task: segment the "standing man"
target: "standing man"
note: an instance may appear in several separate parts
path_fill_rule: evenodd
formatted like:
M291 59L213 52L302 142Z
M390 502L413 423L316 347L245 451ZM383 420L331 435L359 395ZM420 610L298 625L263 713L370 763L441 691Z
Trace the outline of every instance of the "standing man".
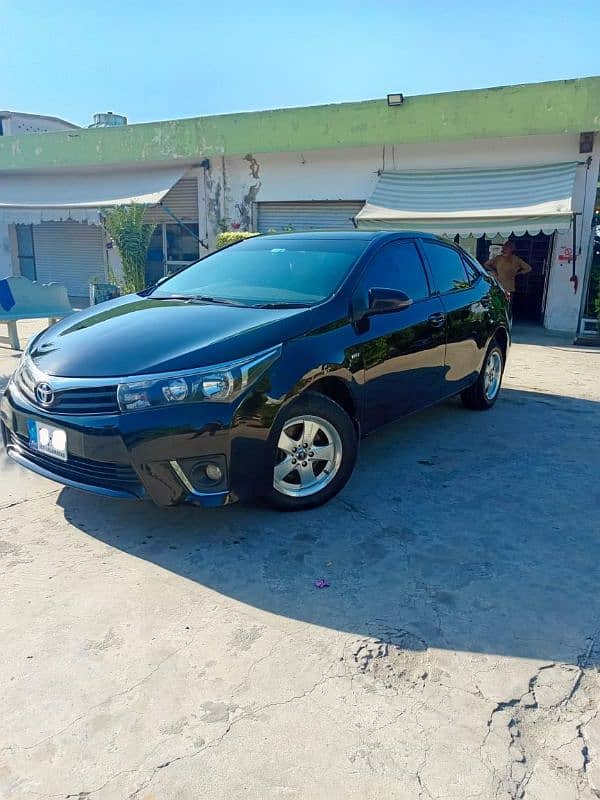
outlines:
M526 274L532 271L532 267L524 261L516 254L515 249L514 242L509 239L503 244L501 254L489 260L485 263L485 267L496 275L500 284L511 296L511 306L512 304L512 296L516 290L515 279L518 274Z

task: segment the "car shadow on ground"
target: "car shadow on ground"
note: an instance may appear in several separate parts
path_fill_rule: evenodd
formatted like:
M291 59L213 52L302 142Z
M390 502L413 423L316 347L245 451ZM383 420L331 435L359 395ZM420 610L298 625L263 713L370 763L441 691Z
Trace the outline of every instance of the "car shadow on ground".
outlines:
M275 614L416 649L429 647L575 663L600 663L600 600L597 584L600 543L599 449L592 445L600 433L600 403L521 391L506 390L492 413L468 413L454 400L381 430L363 442L357 469L348 487L328 505L306 513L277 513L265 508L238 505L216 511L181 508L161 510L148 503L111 500L64 488L58 499L68 521L84 533L137 558L147 560L236 601ZM331 586L318 590L314 582L323 577Z

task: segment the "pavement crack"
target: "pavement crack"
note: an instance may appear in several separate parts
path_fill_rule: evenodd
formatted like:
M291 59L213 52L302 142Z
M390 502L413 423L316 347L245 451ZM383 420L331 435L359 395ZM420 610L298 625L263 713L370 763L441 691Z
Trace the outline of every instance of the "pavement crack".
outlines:
M62 486L60 489L55 489L43 494L19 500L0 506L0 511L7 510L27 503L36 502L47 497L58 494L62 490Z
M578 655L577 659L577 663L580 669L585 669L592 665L595 659L591 657L595 654L596 647L600 642L600 627L590 637L586 638L589 643L584 653Z
M154 767L150 776L132 793L128 796L128 800L135 800L140 794L145 789L152 783L158 772L169 767L173 764L195 758L206 750L218 747L234 727L244 720L251 718L273 708L285 706L303 699L309 696L325 683L331 680L348 678L346 673L337 673L319 679L311 688L297 695L293 695L285 700L272 702L248 711L229 721L222 734L191 753L186 753L172 758Z
M577 738L580 739L582 744L581 751L583 759L582 768L582 772L587 773L589 764L591 760L589 752L589 747L585 735L583 731L584 726L589 723L585 723L581 723L576 726L577 734Z
M579 656L574 678L569 679L574 672L573 666L554 663L541 665L528 680L527 691L520 696L497 703L487 721L487 729L480 749L482 761L489 762L489 757L485 750L490 736L494 731L501 736L494 744L491 753L501 745L508 731L507 762L500 768L493 767L497 795L507 796L514 800L521 800L527 795L527 787L539 762L544 763L559 773L570 774L582 793L584 784L590 787L589 766L592 758L584 728L600 711L596 702L600 686L589 667L593 662L598 633L589 639L587 650ZM573 762L573 751L568 749L578 742L581 744L581 761ZM550 680L540 684L540 674L549 668L558 671L550 674ZM559 692L560 698L547 692L563 685L565 690ZM569 739L563 735L569 731L569 726L573 726L574 734ZM552 747L558 733L563 744ZM500 724L495 726L496 715L503 715ZM582 696L576 702L570 703L578 695ZM568 675L560 674L567 667ZM569 680L569 687L563 684Z
M235 696L249 680L251 676L260 664L270 659L277 648L287 639L292 637L292 633L287 633L282 636L276 641L272 645L267 653L254 661L249 667L243 680L234 691L232 696Z
M166 663L191 644L191 641L178 648L160 661L154 668L132 685L120 691L116 692L89 708L62 728L57 731L30 745L22 746L13 749L28 751L36 748L58 736L60 736L97 709L118 698L128 694L141 686L145 683Z
M433 796L424 782L418 770L416 776L417 781L419 785L419 800L423 800L424 797L427 800L434 800Z

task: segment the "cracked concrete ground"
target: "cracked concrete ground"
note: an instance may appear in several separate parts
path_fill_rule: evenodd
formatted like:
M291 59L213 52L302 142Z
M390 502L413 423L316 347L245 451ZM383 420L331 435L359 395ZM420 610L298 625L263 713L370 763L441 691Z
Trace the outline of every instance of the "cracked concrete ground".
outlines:
M600 484L600 352L572 348L561 338L522 330L510 356L503 395L492 413L465 412L454 400L383 430L363 442L357 471L345 491L325 508L293 516L241 505L210 513L191 509L160 510L144 503L117 502L62 488L0 460L0 642L0 797L18 800L63 799L212 800L317 798L409 800L590 800L600 797ZM0 349L0 375L6 379L16 364L15 354ZM318 591L313 582L323 576L332 586Z

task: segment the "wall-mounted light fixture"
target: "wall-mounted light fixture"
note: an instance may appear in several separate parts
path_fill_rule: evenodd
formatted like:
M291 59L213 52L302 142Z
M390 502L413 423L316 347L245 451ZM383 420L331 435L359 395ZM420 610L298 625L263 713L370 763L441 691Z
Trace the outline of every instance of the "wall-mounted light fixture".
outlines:
M387 103L390 107L394 106L398 106L402 105L404 101L404 97L402 93L397 93L393 94L387 94Z

